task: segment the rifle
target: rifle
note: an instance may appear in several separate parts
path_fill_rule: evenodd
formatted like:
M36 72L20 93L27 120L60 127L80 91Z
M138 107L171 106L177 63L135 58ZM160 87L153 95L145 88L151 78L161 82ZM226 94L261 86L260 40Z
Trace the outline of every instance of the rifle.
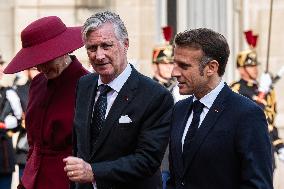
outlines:
M284 66L282 66L278 72L275 77L272 78L272 85L273 85L279 81L284 73Z
M269 71L269 65L270 49L270 45L271 33L272 17L273 0L270 0L270 6L269 21L268 36L267 52L266 65L265 73L268 73Z

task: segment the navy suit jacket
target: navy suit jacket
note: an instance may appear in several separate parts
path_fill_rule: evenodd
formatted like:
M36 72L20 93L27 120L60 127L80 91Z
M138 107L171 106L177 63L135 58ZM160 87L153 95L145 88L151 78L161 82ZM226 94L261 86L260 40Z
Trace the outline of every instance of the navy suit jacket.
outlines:
M185 189L273 189L272 178L272 162L271 145L269 140L267 123L263 111L254 103L250 100L240 95L235 93L225 84L224 88L219 93L208 113L197 131L192 143L182 152L181 140L183 133L192 105L192 97L180 101L174 106L171 126L170 143L170 168L172 177L169 183L169 188Z
M90 149L90 125L94 96L96 95L98 75L90 74L85 76L80 79L77 90L76 106L74 123L75 149L75 155L90 163L93 169L98 189L105 188L119 188L123 189L132 188L155 189L159 187L161 183L161 177L159 167L168 143L170 128L170 117L173 105L173 99L171 94L163 87L151 79L140 74L132 67L131 75L123 86L113 104L107 116L100 134L93 149ZM119 123L119 117L127 115L133 121L130 123ZM76 188L82 188L87 189L92 188L91 182L86 184L76 184Z

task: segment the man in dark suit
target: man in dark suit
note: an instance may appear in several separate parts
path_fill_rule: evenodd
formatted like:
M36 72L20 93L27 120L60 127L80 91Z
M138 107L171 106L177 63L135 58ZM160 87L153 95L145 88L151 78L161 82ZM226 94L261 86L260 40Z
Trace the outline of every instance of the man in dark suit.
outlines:
M171 124L170 145L170 168L172 177L168 185L178 189L273 189L272 180L272 161L271 146L269 139L266 120L262 110L255 104L248 99L231 91L227 85L222 79L228 59L230 51L225 38L220 34L209 29L201 28L178 33L175 38L174 61L174 68L172 74L178 81L179 90L181 94L188 94L192 96L177 103L174 108Z
M76 157L69 157L64 160L66 164L65 169L70 180L74 182L74 188L81 189L97 188L100 189L114 188L123 189L132 188L155 189L161 186L161 174L159 168L168 142L170 126L169 118L173 104L173 98L166 88L137 72L135 68L127 62L127 51L129 44L127 31L119 16L111 12L107 11L106 12L98 13L88 18L83 27L83 36L89 59L94 69L97 74L91 74L81 78L78 84L76 106L74 124L75 143L74 152Z

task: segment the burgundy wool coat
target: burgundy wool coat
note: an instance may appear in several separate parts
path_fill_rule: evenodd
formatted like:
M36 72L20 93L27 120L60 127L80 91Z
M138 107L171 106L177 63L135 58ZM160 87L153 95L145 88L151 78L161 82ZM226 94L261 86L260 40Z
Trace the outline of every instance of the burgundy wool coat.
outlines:
M62 72L60 76L54 79L47 80L43 74L41 73L33 79L29 92L29 99L26 116L26 127L28 135L28 140L30 148L27 162L22 179L23 186L27 189L69 189L69 181L64 170L63 158L72 155L72 133L75 99L75 92L78 79L87 73L78 60L72 55L72 63Z

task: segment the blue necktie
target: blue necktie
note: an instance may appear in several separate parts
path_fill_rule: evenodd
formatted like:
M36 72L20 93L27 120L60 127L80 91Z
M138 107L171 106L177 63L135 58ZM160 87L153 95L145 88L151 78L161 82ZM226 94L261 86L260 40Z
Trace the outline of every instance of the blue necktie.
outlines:
M107 93L111 91L113 89L107 85L100 85L99 88L100 94L96 102L95 103L92 116L91 129L91 145L93 146L95 143L99 135L102 128L102 126L105 120L105 116L107 107Z
M200 116L203 110L204 106L199 100L195 100L193 103L192 109L193 111L193 118L191 123L189 127L185 138L184 145L183 149L185 149L188 144L190 144L194 137L199 125L200 120Z

